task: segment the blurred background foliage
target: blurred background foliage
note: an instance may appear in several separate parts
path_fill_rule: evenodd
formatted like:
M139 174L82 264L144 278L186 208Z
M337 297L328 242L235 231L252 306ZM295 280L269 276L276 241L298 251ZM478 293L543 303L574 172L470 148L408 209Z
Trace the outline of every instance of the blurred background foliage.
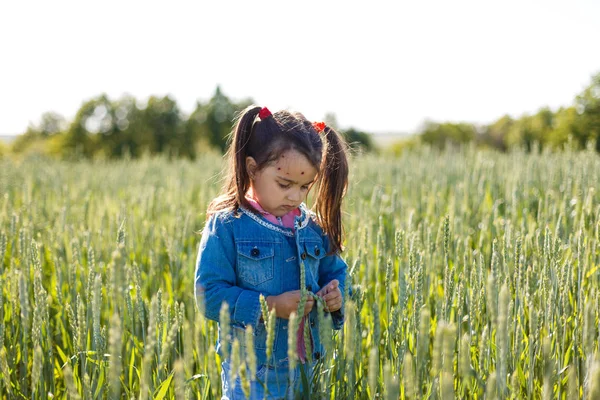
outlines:
M488 125L480 125L463 122L442 122L426 121L423 126L418 136L405 139L392 145L391 150L397 153L422 143L427 143L434 147L442 149L448 146L460 145L469 142L475 142L478 146L498 149L504 151L517 147L530 151L540 151L545 148L560 150L567 146L571 149L584 149L589 146L593 147L600 152L600 72L592 77L590 84L573 100L573 105L553 111L547 107L542 107L533 115L525 114L518 118L505 115Z
M182 157L193 159L206 152L224 153L236 114L254 102L249 98L236 102L228 98L218 86L212 97L205 103L198 101L194 110L189 116L182 113L175 100L168 96L162 97L151 96L145 104L128 95L112 101L104 94L83 103L72 121L68 122L63 116L53 112L48 112L42 115L38 126L30 126L24 134L18 136L12 143L9 150L7 144L0 148L0 156L12 152L18 154L38 154L57 157L65 159L88 158L110 159L127 157L136 158L146 155L162 154L171 157ZM355 149L372 150L374 146L370 135L352 128L341 132ZM329 115L335 122L335 116Z
M126 94L115 101L102 94L82 104L72 121L68 121L62 116L53 112L43 113L37 126L32 125L9 145L0 144L0 157L9 154L40 154L64 159L83 158L98 158L102 159L131 158L157 154L194 159L204 152L224 152L236 113L254 102L249 98L236 102L229 98L217 87L212 97L205 103L198 101L192 113L188 116L180 110L175 100L170 97L150 97L146 104ZM544 148L558 150L568 147L574 149L594 148L600 152L600 72L591 78L589 85L576 97L571 105L554 111L544 106L533 115L525 114L517 118L505 115L488 125L475 124L467 122L447 122L425 121L417 134L378 146L373 134L353 128L339 129L334 113L327 114L323 120L340 131L356 152L382 151L398 154L405 150L424 144L440 149L472 142L478 146L506 151L516 147L530 151L540 151Z

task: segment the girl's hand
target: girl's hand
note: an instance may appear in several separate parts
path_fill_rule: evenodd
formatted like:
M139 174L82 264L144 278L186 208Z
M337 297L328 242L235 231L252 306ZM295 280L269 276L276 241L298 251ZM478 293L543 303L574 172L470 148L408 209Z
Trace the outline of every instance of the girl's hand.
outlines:
M341 309L342 305L342 296L341 292L339 288L339 281L336 279L334 279L316 293L316 295L320 296L325 301L326 305L326 311L333 312Z
M295 290L293 291L288 291L276 296L268 296L266 299L269 310L275 308L277 317L285 319L289 319L291 312L297 312L298 304L300 303L301 295L301 290ZM312 310L314 303L314 299L309 295L307 295L303 316L307 315Z

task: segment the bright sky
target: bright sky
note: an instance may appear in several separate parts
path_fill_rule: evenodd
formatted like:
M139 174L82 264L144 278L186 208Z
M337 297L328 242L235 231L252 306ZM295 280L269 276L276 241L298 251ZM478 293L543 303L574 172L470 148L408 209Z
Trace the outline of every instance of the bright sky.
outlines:
M284 108L300 111L313 120L321 120L327 112L334 112L342 129L352 126L371 132L414 132L426 118L438 121L463 121L489 123L506 113L516 116L545 107L571 106L574 96L590 83L592 74L600 72L600 1L594 0L412 1L206 1L57 0L30 1L0 1L0 134L21 134L30 122L37 123L43 112L56 111L71 121L82 102L105 92L113 100L127 92L142 101L149 96L171 94L185 114L192 111L197 100L207 101L219 84L226 95L236 100L248 97L273 110Z

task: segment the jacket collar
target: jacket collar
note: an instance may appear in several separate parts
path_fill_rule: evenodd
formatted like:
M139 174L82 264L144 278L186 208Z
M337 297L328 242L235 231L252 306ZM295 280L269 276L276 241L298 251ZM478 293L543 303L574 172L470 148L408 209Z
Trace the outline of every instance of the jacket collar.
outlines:
M308 210L305 204L301 203L299 207L301 214L295 217L295 221L294 224L295 228L293 229L274 224L263 217L254 212L242 206L238 207L243 213L261 225L267 228L278 232L290 237L294 236L294 229L297 230L305 228L307 226L312 214L310 210Z

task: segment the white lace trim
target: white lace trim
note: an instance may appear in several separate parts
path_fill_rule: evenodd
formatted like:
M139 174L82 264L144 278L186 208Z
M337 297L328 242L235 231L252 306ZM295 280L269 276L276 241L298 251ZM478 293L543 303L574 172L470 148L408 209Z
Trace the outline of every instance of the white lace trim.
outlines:
M249 217L264 227L275 231L290 237L294 237L294 232L291 231L291 228L286 228L284 229L276 225L257 215L251 211L242 206L240 206L241 211L245 213ZM305 228L308 224L310 217L308 214L308 211L303 203L302 203L300 207L301 211L301 215L304 217L296 229L301 229Z

